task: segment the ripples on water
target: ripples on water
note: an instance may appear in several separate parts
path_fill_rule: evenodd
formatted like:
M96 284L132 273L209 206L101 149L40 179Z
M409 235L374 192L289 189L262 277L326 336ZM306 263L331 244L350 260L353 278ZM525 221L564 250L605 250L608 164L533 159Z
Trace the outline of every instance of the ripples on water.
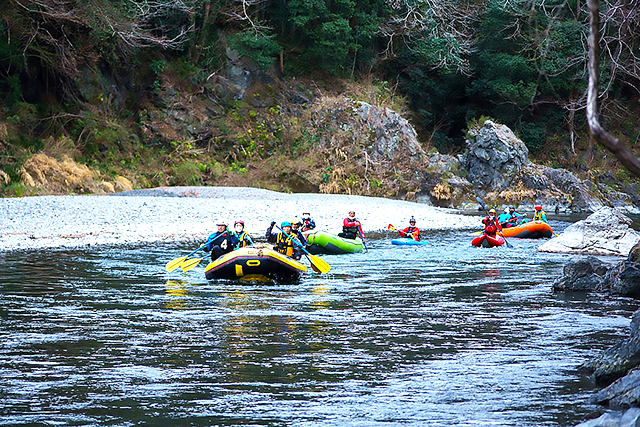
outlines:
M594 388L589 378L577 372L575 367L628 333L629 318L637 303L628 299L603 299L595 295L554 295L550 285L569 257L535 252L540 241L509 239L514 248L470 248L471 231L431 232L424 236L434 245L425 247L395 247L384 234L369 242L369 254L323 257L333 266L329 276L311 274L296 286L205 282L202 265L185 275L165 272L163 264L198 245L86 249L79 251L12 252L0 254L5 270L0 282L1 343L0 348L0 424L48 423L52 424L277 425L557 426L575 425L596 407L588 402ZM567 223L553 223L559 232Z

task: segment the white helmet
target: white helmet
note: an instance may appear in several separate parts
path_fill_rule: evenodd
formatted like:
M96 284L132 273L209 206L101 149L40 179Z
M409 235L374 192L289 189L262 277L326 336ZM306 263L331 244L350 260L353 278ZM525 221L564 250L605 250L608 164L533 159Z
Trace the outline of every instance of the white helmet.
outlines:
M510 211L509 207L505 207L504 209L504 213L506 214L510 212Z
M226 221L222 219L218 219L216 222L217 227L218 226L221 225L228 226L228 225L227 221Z

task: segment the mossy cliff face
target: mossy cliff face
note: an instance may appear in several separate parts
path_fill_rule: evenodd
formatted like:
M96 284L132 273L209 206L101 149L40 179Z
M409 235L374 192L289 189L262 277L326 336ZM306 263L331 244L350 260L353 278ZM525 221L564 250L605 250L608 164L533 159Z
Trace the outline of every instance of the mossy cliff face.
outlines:
M547 210L588 211L605 204L631 205L640 203L633 196L577 177L567 171L530 162L526 146L508 127L488 121L470 130L467 153L457 157L439 153L417 137L406 101L378 82L366 79L360 82L332 79L320 85L315 81L281 77L277 71L266 72L230 51L224 69L203 78L180 61L158 61L150 91L142 91L134 104L131 84L118 85L118 81L99 69L85 70L79 77L87 102L81 103L73 114L64 112L65 127L51 127L49 134L38 127L37 110L25 105L17 118L0 120L0 144L12 153L3 163L0 178L4 195L59 193L105 193L128 187L120 182L127 178L133 188L179 185L212 185L253 186L288 192L317 192L371 195L406 199L448 207L475 207L475 197L481 195L487 204L529 206L542 202ZM91 172L74 178L63 178L72 161L78 171L85 167ZM40 171L22 172L45 159L39 155L48 155L48 166ZM31 142L18 144L18 135L29 135Z

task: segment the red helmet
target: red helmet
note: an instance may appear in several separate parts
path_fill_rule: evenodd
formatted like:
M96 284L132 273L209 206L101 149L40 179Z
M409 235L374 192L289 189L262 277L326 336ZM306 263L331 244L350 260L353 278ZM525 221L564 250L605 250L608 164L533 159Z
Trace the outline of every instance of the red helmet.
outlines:
M241 224L244 228L245 224L242 220L236 220L234 223L234 228L235 226L235 225L240 224Z
M534 208L536 210L542 210L542 206L540 205L535 205Z

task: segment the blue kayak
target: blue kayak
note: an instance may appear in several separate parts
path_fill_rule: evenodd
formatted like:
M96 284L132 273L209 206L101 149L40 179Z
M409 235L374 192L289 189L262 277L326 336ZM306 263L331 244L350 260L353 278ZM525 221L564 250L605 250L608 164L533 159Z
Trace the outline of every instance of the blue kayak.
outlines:
M392 239L391 242L394 245L425 245L429 243L425 241L416 241L411 238L395 238L397 239Z

